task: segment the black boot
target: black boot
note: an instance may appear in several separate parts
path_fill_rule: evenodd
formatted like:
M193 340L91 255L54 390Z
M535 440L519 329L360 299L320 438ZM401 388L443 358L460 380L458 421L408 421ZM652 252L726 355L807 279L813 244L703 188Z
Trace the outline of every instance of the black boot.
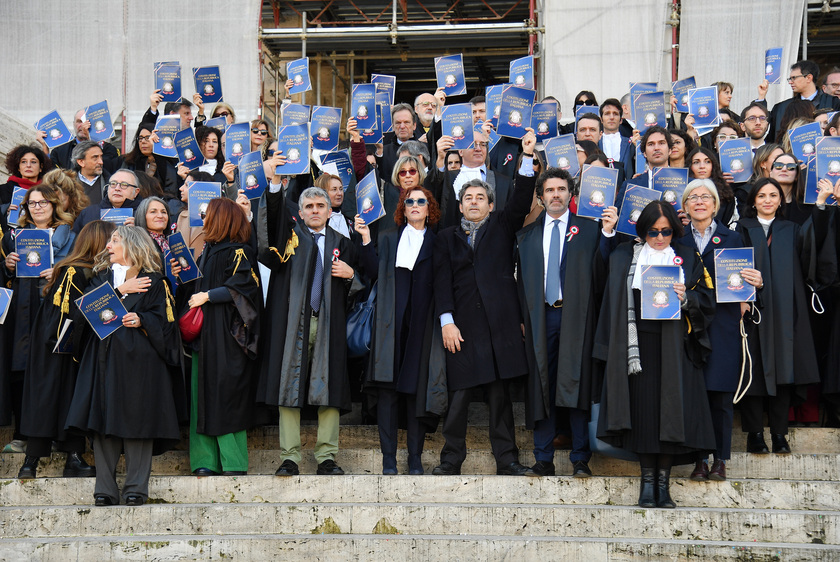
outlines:
M79 453L67 453L67 457L63 473L64 478L95 477L96 474L95 467L89 466Z
M641 467L641 481L639 499L638 503L639 507L648 508L656 507L655 492L655 469L651 467Z
M769 450L763 436L763 432L749 432L747 436L747 442L746 446L747 452L755 454L768 454Z
M656 502L656 506L660 508L675 508L676 505L670 496L669 488L670 484L669 480L670 476L670 468L660 468L657 472Z
M36 478L36 473L40 457L27 455L25 458L24 463L20 470L18 475L18 479L32 479Z

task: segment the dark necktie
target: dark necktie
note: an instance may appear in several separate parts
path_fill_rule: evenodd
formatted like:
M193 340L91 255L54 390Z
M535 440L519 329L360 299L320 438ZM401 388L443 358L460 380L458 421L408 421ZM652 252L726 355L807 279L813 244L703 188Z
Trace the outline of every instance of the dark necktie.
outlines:
M324 235L321 233L313 233L313 237L315 244L315 251L316 259L311 289L310 304L311 308L314 313L318 313L319 311L323 289L323 262L318 247L319 238Z

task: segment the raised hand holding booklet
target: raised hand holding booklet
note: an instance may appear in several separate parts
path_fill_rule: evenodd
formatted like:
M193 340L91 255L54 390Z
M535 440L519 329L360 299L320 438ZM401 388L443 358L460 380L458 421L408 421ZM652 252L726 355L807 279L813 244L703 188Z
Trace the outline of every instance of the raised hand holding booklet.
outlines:
M753 155L750 138L740 138L724 141L719 146L719 155L722 172L731 174L735 183L739 183L748 181L752 174L752 163Z
M314 149L332 151L338 148L342 112L342 108L316 106L312 109L311 116L311 136Z
M716 303L752 302L756 301L756 288L744 280L741 274L742 269L754 268L754 248L733 248L715 249L713 253L715 272L715 279Z
M576 149L575 138L573 134L567 134L545 140L544 145L544 151L548 167L560 168L567 171L575 178L580 171L580 166Z
M212 199L221 197L221 183L217 182L200 182L196 181L189 184L188 191L188 203L190 227L203 227L208 204Z
M191 170L197 169L207 163L203 155L198 145L194 132L191 128L187 128L175 134L175 146L178 153L179 162Z
M181 130L180 115L162 115L158 117L155 126L155 131L158 137L158 142L154 143L153 148L153 153L168 158L178 158L178 153L175 144L175 135Z
M365 144L379 144L383 142L382 119L382 108L385 106L375 105L374 108L375 119L371 122L371 126L368 128L360 129L359 132Z
M638 120L634 112L632 101L636 95L646 93L652 93L658 91L658 84L654 82L636 82L634 83L630 82L629 89L631 104L631 118L634 122Z
M351 117L355 119L359 130L372 129L378 128L376 116L375 104L376 84L353 84L351 108Z
M642 211L650 202L661 198L661 193L657 190L634 185L628 183L624 196L616 226L616 231L636 237L637 235L635 226Z
M823 137L821 126L819 122L813 122L802 126L791 129L787 132L793 154L802 162L806 162L816 154L816 146L817 140Z
M240 158L245 154L250 151L250 123L239 123L231 125L227 128L225 135L225 157L227 161L231 162L235 165L238 165Z
M688 113L694 116L695 121L694 128L710 127L714 127L718 125L720 120L718 105L718 97L717 86L690 89L688 91Z
M303 104L289 104L281 109L281 126L298 125L306 123L310 121L311 106Z
M257 199L262 196L268 183L264 171L261 151L257 150L246 154L241 157L238 164L240 187L245 193L248 199Z
M680 301L678 295L674 290L673 285L680 282L680 275L681 269L680 265L662 265L660 266L643 266L641 273L641 319L646 320L673 320L681 318ZM681 259L678 255L676 259Z
M118 208L100 209L100 220L113 223L117 225L124 225L127 219L133 217L133 209L129 207L130 208Z
M376 171L372 169L356 186L356 194L357 212L364 221L367 226L385 215L385 212L382 200L378 190Z
M46 133L44 140L50 150L56 147L70 142L74 137L61 118L57 111L53 111L48 114L36 122L34 126L38 131L42 131Z
M511 84L522 88L535 89L534 76L534 57L531 55L511 61L509 65L509 80Z
M278 166L278 173L285 175L295 175L308 173L310 168L310 135L309 124L301 124L303 125L280 127L277 132L277 149L281 151L287 157L286 164L281 167Z
M51 242L52 232L48 229L27 229L23 228L15 230L15 251L21 259L16 264L16 278L39 278L42 272L53 267L53 250Z
M24 188L16 186L14 187L9 209L7 223L12 228L18 228L18 220L20 215L22 202L27 192L28 191ZM11 209L12 205L16 207L15 209Z
M110 139L114 136L114 130L108 106L107 100L95 104L87 107L82 118L83 121L88 120L91 124L89 132L90 138L94 142L106 141Z
M653 169L653 177L652 188L658 191L662 194L661 199L673 206L675 211L682 210L682 196L688 181L688 168L681 168L661 167Z
M557 123L557 104L553 102L547 102L545 103L537 103L533 105L531 122L531 126L534 131L538 141L544 142L547 139L558 136Z
M642 136L648 128L655 126L667 127L667 119L666 117L667 109L664 96L664 92L658 91L659 92L637 94L633 96L633 112L635 116L636 128Z
M293 81L293 86L289 89L290 94L295 94L305 92L312 89L309 72L309 57L303 58L288 62L286 66L287 70L287 77Z
M823 137L817 140L816 149L816 163L817 179L829 179L834 185L840 178L840 137Z
M499 135L520 139L526 134L525 128L530 127L532 109L536 93L535 91L514 86L510 86L503 92L498 126L497 131Z
M497 84L499 85L487 86L485 89L485 94L487 118L490 120L494 127L498 127L498 120L500 113L503 90L511 84Z
M163 103L176 102L181 99L181 69L180 64L176 61L171 61L167 62L158 62L154 63L155 90L159 90Z
M765 79L772 84L777 84L781 83L782 75L782 68L781 68L783 49L782 47L767 49L765 53Z
M473 136L472 132L473 128L472 108L470 103L447 105L443 107L441 119L442 123L442 135L451 137L454 143L451 149L456 150L468 149L473 143Z
M577 216L595 219L600 219L604 210L608 207L614 205L618 176L618 169L595 166L585 164L581 173L580 186L580 192L578 200Z
M177 277L183 283L190 282L203 276L197 265L193 256L192 251L187 245L183 237L183 233L175 233L168 237L170 252L167 259L175 259L181 267L181 271Z
M193 67L193 73L196 92L200 95L204 103L217 103L223 100L222 90L219 66L208 66L204 67ZM210 126L208 119L207 126Z
M465 77L462 54L448 56L436 57L434 61L437 83L437 88L443 88L444 93L447 97L452 96L465 94L466 90Z
M75 303L100 340L104 339L122 327L122 318L128 313L109 282L106 282L75 300Z
M697 88L695 78L692 76L687 78L674 82L672 86L672 92L676 99L676 105L675 109L677 112L686 113L688 112L688 90Z

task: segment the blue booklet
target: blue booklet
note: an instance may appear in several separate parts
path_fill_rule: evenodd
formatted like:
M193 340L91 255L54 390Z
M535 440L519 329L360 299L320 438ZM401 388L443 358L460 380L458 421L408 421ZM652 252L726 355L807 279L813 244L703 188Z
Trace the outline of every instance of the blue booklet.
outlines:
M434 62L437 84L437 88L443 88L444 93L447 97L466 94L465 74L463 64L463 58L462 54L439 57L434 58Z
M616 226L616 231L636 237L637 235L635 226L642 211L650 202L661 198L661 194L658 190L642 187L628 183L624 196Z
M630 100L631 118L635 123L638 119L635 115L632 101L636 95L646 93L652 93L658 91L658 84L654 82L637 82L633 83L631 82L629 86Z
M248 199L257 199L261 197L268 184L264 171L261 151L257 150L246 154L241 157L238 164L240 187L245 193Z
M237 166L240 158L245 154L250 151L250 123L239 123L231 125L227 128L225 135L225 159L230 162Z
M442 135L451 137L454 143L451 149L456 150L468 149L473 143L473 127L472 108L470 103L463 103L461 104L445 105L442 110L441 120L442 124Z
M491 121L495 129L498 125L498 121L500 113L503 90L511 84L497 84L499 85L487 86L485 89L485 95L487 116Z
M495 130L491 129L489 135L486 135L482 127L484 122L479 121L473 125L473 131L479 133L483 136L487 137L488 144L487 151L490 155L496 146L501 137L497 134ZM470 145L474 144L474 142Z
M577 108L575 112L575 133L577 133L577 124L581 117L585 115L590 114L599 115L599 106L590 106L584 105Z
M44 140L50 150L56 147L70 142L74 137L64 123L57 111L53 111L48 114L36 122L34 126L38 131L42 131L46 133Z
M746 248L733 248L715 249L713 253L715 277L716 302L721 303L752 302L756 301L756 288L744 280L741 275L741 270L748 268L754 268L754 250L751 246Z
M176 288L180 283L178 279L172 272L171 263L170 265L171 252L166 252L163 259L164 263L164 271L170 283L171 287Z
M327 153L320 156L321 164L321 168L324 172L340 177L345 191L352 181L354 171L349 154L347 150L340 150Z
M782 75L782 58L783 50L782 46L777 48L773 48L765 50L765 79L772 84L777 84L781 83Z
M385 209L378 188L378 181L376 175L376 170L373 170L360 181L356 184L356 196L357 212L364 221L367 226L385 215Z
M747 182L752 174L752 163L753 155L750 138L740 138L725 141L719 144L719 156L722 172L729 173L733 176L734 182Z
M192 128L187 128L175 134L175 144L178 154L179 162L186 166L189 170L193 170L207 163L198 145L194 132Z
M378 105L375 105L374 110L375 118L372 122L372 127L370 128L360 129L359 132L365 144L378 144L383 142L383 134L381 122L382 106Z
M106 282L75 300L76 305L101 341L122 327L122 318L128 313L110 283Z
M222 196L221 183L217 182L200 182L196 181L189 184L188 191L188 204L190 227L203 227L208 204L211 200Z
M169 236L168 240L170 248L169 256L167 262L171 259L175 259L181 267L181 271L178 277L181 283L190 282L203 276L197 265L193 256L192 250L187 246L182 233L176 233Z
M371 77L371 83L376 84L376 89L377 93L386 93L388 97L387 105L394 105L394 98L396 81L396 77L392 75L372 74Z
M558 135L557 124L557 104L553 102L548 102L544 103L537 103L533 105L531 121L531 125L539 142L543 142L548 139Z
M351 117L356 120L358 130L373 129L378 128L375 109L376 105L375 100L376 88L376 84L353 84L351 108Z
M694 128L710 127L714 127L718 125L720 120L718 105L718 97L717 86L697 88L688 90L688 113L694 116L695 121Z
M312 147L316 149L329 151L336 150L338 147L341 123L342 109L330 107L316 106L312 109L311 118ZM278 139L280 134L278 131Z
M15 252L21 257L16 266L16 278L39 278L42 272L53 267L53 248L51 242L51 231L47 229L25 229L21 228L14 231L15 243Z
M688 168L659 167L654 169L652 177L652 188L660 192L662 200L672 205L675 211L682 210L682 196L688 182Z
M170 61L166 62L158 62L154 63L154 67L155 89L160 91L163 103L176 102L181 99L181 69L180 64L176 61Z
M100 209L100 220L113 223L117 225L124 225L127 219L133 217L133 209L129 207L127 208L118 208Z
M380 114L380 128L383 133L393 132L392 105L384 102L388 94L385 92L377 91L375 98L376 103L379 108Z
M787 132L793 154L800 162L806 162L816 154L816 146L817 140L823 137L821 126L819 122L814 122L792 129Z
M680 282L680 273L681 267L677 265L662 265L658 266L643 266L641 273L641 320L675 320L681 318L680 300L672 285Z
M281 126L300 125L310 121L311 106L303 104L289 104L281 109Z
M663 92L659 91L658 92L638 94L633 96L633 112L635 116L636 128L642 136L648 128L655 126L667 128L667 108Z
M211 127L217 129L220 133L225 133L228 124L225 116L207 119L203 126Z
M688 113L688 90L696 88L695 76L692 76L687 78L674 82L672 86L672 92L676 99L676 104L675 111L682 113Z
M309 124L301 124L303 125L280 127L277 131L277 149L281 151L287 158L286 164L282 166L278 166L276 173L287 175L307 174L310 169L310 133Z
M155 130L159 140L153 146L153 153L168 158L178 158L178 153L175 146L175 135L181 130L180 115L160 115L157 120L155 126Z
M293 85L288 92L294 94L305 92L312 89L309 72L309 57L299 59L288 62L286 66L288 79L292 79Z
M91 124L89 134L91 140L95 142L106 141L110 139L114 136L114 131L110 113L108 107L107 100L95 104L87 107L82 117L82 121L89 120Z
M639 174L647 172L647 162L640 141L635 142L635 161L634 170L635 174Z
M608 207L614 205L619 169L588 165L584 165L581 173L577 212L578 216L596 219L601 219L603 211Z
M0 287L0 325L4 324L7 315L10 308L11 300L14 292L10 289Z
M8 213L7 225L13 228L18 228L18 220L20 216L22 202L27 192L25 188L14 186L13 192ZM11 209L11 206L16 206L16 209Z
M576 177L580 171L580 166L577 154L575 139L573 133L551 138L544 142L544 152L548 167L560 168L569 172L572 177Z
M74 324L72 320L68 318L65 318L57 336L57 340L52 352L58 354L71 354L73 351L73 338Z
M503 93L498 126L497 131L499 135L520 139L525 135L525 129L530 126L532 109L536 93L535 91L514 86L510 86Z
M223 100L222 90L219 66L208 66L204 67L193 67L193 73L196 92L200 95L204 103L216 103ZM207 127L211 125L206 123Z
M823 137L817 140L816 149L816 163L817 179L829 179L834 185L840 178L840 137Z
M511 61L509 65L509 82L516 86L531 89L535 89L534 72L534 55L530 55Z
M832 166L830 161L827 165L824 160L821 165L819 157L812 157L808 162L806 172L806 184L803 202L807 204L816 204L819 193L818 183L820 179L827 179L835 183L840 177L835 173L828 173L824 176L820 176L818 172L824 170L828 167L838 168L840 162ZM830 194L826 200L826 205L837 205L837 200ZM840 137L823 137L826 138L840 138Z

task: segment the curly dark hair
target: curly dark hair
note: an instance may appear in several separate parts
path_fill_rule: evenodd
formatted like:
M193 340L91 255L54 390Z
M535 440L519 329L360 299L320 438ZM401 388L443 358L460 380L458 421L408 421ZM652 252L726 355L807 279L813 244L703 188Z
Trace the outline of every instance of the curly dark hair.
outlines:
M411 192L415 191L419 191L423 192L424 196L427 200L428 211L427 224L432 225L437 224L440 219L440 211L439 206L431 192L420 185L411 189L401 190L398 204L394 216L395 223L399 226L406 224L405 209L405 200L410 197Z
M41 169L38 177L39 181L43 178L44 174L53 168L52 162L47 155L43 151L41 147L35 144L28 145L19 145L14 147L7 155L5 162L5 166L9 174L14 176L18 176L21 159L27 154L32 153L39 160Z
M215 158L216 162L216 173L221 172L225 163L224 150L222 146L221 133L213 127L197 126L195 132L197 143L203 152L203 144L210 135L215 135L217 139L217 153Z

